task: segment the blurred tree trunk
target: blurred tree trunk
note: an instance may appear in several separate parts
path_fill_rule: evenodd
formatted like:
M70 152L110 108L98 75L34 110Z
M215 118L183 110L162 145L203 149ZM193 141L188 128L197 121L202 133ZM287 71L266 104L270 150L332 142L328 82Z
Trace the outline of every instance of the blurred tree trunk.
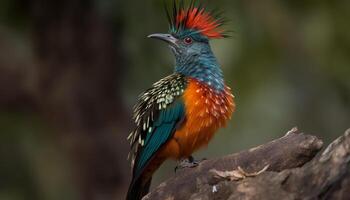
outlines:
M113 199L119 191L117 189L125 185L127 168L126 162L119 162L126 159L127 146L124 142L127 132L127 113L123 108L123 104L121 96L121 80L124 74L124 60L121 40L122 24L118 24L118 30L111 32L112 23L100 17L92 0L56 0L52 1L40 0L34 0L28 2L32 19L35 50L40 62L37 66L38 75L37 82L36 101L44 116L49 119L53 126L58 127L57 137L62 141L64 149L70 157L75 169L73 177L79 190L80 199Z

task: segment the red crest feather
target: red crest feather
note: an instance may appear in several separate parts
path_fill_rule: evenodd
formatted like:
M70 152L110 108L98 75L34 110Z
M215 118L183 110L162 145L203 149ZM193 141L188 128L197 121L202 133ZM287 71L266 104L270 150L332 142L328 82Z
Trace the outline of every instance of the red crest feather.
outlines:
M171 18L168 9L166 9L171 31L172 33L176 33L182 30L186 29L190 29L195 30L199 32L203 35L209 38L223 38L227 36L225 30L221 29L221 26L224 25L225 21L221 16L213 12L207 11L201 6L196 6L197 3L192 2L186 9L182 0L179 1L179 5L174 1L173 9Z

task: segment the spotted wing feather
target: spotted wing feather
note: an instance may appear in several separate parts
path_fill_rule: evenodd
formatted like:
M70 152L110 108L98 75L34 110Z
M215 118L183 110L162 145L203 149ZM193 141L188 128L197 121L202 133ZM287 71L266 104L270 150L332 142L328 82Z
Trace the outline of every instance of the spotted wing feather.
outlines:
M184 76L179 74L173 74L158 81L149 89L139 96L139 100L134 109L134 116L136 127L133 132L129 135L128 139L130 140L131 146L130 157L134 173L140 173L147 163L155 153L170 137L174 132L178 124L185 115L184 104L181 98L179 98L183 93L187 84Z

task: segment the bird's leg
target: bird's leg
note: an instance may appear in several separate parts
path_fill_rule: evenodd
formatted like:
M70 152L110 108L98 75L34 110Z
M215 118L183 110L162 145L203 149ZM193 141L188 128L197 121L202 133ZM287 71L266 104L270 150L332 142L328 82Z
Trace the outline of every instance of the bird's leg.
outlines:
M196 160L192 157L194 156L189 156L188 158L184 158L179 161L177 166L176 166L174 170L175 170L175 174L178 169L188 168L192 168L198 166L200 162L203 162L201 161L206 160L205 158L200 160Z

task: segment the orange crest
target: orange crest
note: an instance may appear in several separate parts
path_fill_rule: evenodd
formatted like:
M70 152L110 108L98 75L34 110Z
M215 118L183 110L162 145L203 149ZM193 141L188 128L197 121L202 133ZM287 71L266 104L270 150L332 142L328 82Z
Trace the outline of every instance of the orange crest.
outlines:
M179 1L179 7L174 0L174 5L172 13L172 17L170 17L169 11L166 9L171 30L172 33L176 33L185 29L194 30L200 32L204 36L211 38L223 38L227 36L224 30L220 28L224 23L224 19L218 15L212 12L206 10L200 6L195 6L198 3L192 2L186 9L182 0ZM216 18L213 17L215 14Z

